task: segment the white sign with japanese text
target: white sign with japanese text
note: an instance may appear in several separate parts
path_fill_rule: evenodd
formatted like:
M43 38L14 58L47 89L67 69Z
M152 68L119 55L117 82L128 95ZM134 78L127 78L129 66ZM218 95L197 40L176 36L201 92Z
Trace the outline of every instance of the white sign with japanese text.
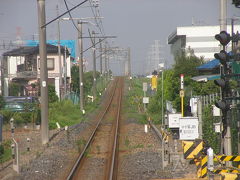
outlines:
M176 113L174 114L168 114L168 118L169 128L179 128L179 118L183 117L182 116L179 112L178 114Z
M143 102L144 104L148 104L149 102L149 97L143 97Z
M180 140L194 140L198 138L199 138L198 125L198 118L196 117L183 117L179 118L179 130Z

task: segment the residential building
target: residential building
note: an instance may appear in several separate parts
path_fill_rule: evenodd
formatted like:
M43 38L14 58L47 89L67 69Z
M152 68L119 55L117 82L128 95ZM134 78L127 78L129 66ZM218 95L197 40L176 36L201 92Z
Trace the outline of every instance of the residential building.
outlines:
M188 26L184 27L177 27L175 31L169 35L168 40L168 44L172 45L171 46L171 54L175 56L180 53L184 50L192 49L194 53L197 57L203 57L205 61L208 61L214 59L214 53L218 52L222 49L219 43L219 41L215 40L215 35L220 33L220 26ZM235 25L234 28L234 32L240 31L240 25ZM227 28L227 32L231 34L232 30L230 25L228 25ZM231 42L227 47L227 51L231 51Z
M11 82L17 83L21 88L20 95L25 96L37 96L40 89L38 88L40 76L40 63L39 50L39 46L34 46L30 47L28 46L25 46L3 53L3 58L2 62L3 74L2 72L3 77L2 79L4 88L3 89L4 91L3 95L8 97L9 93L9 86ZM58 47L53 45L47 44L47 59L48 79L48 83L55 86L55 90L58 96L60 96L60 89L63 89L63 84L60 88L60 77L64 79L64 72L66 72L66 82L68 89L70 88L72 59L68 50L61 45L61 57L62 75L60 75L60 66L58 52Z

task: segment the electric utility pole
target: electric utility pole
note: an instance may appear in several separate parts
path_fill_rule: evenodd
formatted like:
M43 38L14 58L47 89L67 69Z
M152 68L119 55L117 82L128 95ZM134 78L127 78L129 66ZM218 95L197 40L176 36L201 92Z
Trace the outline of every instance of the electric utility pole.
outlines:
M41 104L41 134L42 144L44 144L48 143L49 139L48 117L48 81L47 83L48 78L47 63L46 44L46 28L45 23L46 19L45 12L45 0L37 0L38 4L38 15L39 35L39 45L40 65L40 76L41 96L41 100L40 98Z
M58 50L59 66L59 98L61 101L62 95L61 89L62 85L62 68L61 53L60 38L60 17L57 22L58 22ZM57 12L57 16L58 18L59 14L58 4L56 8Z
M95 38L95 33L96 32L92 31L92 40L93 48L92 46L93 54L93 99L95 100L97 95L96 84L96 53Z
M104 67L104 72L106 80L107 83L107 70L108 72L107 67L107 46L105 41L104 54L105 54L104 58L105 57L104 61L105 69Z
M100 49L100 73L102 77L102 55L103 51L102 50L102 46L101 39L99 39Z
M220 31L227 31L227 24L226 20L227 8L227 0L220 0Z
M129 46L128 51L128 74L130 80L131 77L131 50Z
M83 81L83 49L82 32L82 24L79 20L78 23L78 39L79 55L79 81L80 97L80 109L84 114L84 93L83 84L84 86Z

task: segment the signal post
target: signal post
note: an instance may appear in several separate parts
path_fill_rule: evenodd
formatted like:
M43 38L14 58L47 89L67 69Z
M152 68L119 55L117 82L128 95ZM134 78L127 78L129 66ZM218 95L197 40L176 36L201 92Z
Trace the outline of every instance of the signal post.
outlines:
M230 103L228 97L229 99L230 89L229 82L231 74L231 69L229 65L230 61L230 57L226 51L225 50L226 45L230 42L231 38L229 34L225 31L221 31L220 34L215 35L215 39L219 41L223 48L219 53L214 53L214 57L220 61L221 65L220 69L221 79L215 80L214 81L215 84L221 88L221 96L222 94L221 100L215 103L216 107L220 108L222 113L222 123L223 127L222 134L222 138L224 142L223 149L224 154L228 155L232 155L231 134L230 113ZM228 162L228 165L231 165L231 162Z

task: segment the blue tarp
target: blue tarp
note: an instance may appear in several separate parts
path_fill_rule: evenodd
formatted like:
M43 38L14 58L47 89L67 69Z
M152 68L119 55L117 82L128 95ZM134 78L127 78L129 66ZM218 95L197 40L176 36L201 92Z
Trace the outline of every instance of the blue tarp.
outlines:
M220 62L218 59L214 59L210 61L205 64L202 65L196 68L199 70L211 70L219 66Z
M75 40L60 40L60 45L62 46L66 46L68 49L71 55L71 58L72 56L75 60ZM37 46L39 43L39 41L31 40L26 40L26 46ZM58 45L58 41L56 40L48 40L47 43L53 45L57 46Z

